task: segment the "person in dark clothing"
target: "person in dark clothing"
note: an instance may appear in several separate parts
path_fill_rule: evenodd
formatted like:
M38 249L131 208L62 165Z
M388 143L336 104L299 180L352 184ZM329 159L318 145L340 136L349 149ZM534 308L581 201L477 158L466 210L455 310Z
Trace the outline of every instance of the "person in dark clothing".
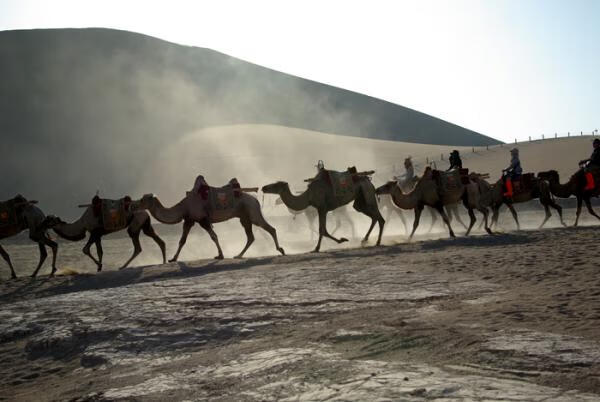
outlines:
M511 155L511 159L510 166L503 170L503 174L504 182L506 189L504 196L509 198L513 196L513 181L518 179L522 174L522 168L520 162L519 155L519 151L516 147L510 151Z
M448 171L454 169L462 169L462 161L460 157L459 152L458 150L453 150L451 153L449 158L450 166L447 170Z
M580 161L579 165L584 167L586 179L586 185L585 190L593 190L595 187L595 183L592 172L590 170L595 168L596 169L600 168L600 139L594 139L593 144L594 151L589 159L584 160Z

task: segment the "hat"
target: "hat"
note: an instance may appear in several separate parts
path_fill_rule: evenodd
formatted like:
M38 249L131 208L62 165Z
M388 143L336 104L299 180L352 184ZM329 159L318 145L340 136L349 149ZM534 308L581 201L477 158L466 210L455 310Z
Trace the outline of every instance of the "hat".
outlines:
M593 144L595 144L600 143L600 139L596 138L595 140L594 138Z
M458 150L454 150L450 153L454 155L459 154L459 151Z
M518 155L519 151L518 148L514 148L509 151L512 153L517 153Z

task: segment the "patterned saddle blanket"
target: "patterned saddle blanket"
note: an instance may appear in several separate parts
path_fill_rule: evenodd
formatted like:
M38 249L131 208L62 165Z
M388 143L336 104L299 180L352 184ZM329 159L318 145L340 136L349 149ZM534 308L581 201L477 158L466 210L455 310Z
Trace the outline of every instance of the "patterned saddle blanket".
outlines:
M210 206L213 211L224 211L232 209L236 206L237 198L238 200L239 195L236 196L236 192L240 190L234 189L231 185L227 185L223 187L210 187L209 196Z
M353 173L346 171L347 172L328 171L331 184L335 197L343 199L354 195L354 185Z
M22 217L17 213L17 209L15 204L15 200L11 199L0 203L0 234L11 234L18 230L21 225L22 221Z
M446 172L444 171L435 170L432 172L433 178L437 180L440 185L443 192L454 191L460 189L464 185L469 184L468 169L454 169Z
M513 187L513 195L516 195L532 191L537 180L534 173L525 173L515 180L512 181Z
M110 231L115 231L123 229L127 226L129 210L129 205L131 201L129 197L125 197L117 200L107 199L101 199L101 216L104 229Z

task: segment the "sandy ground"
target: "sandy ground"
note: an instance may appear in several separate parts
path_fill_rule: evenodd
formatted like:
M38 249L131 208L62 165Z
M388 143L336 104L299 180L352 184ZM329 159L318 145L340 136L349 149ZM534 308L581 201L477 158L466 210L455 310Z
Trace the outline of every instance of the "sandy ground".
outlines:
M385 246L360 248L356 239L345 249L331 249L320 254L302 254L219 261L201 260L85 275L7 281L0 284L0 367L2 400L71 401L139 400L461 400L600 400L600 282L597 278L599 252L597 248L598 226L498 233L492 236L429 240L398 244L398 236L386 236ZM314 244L305 240L289 240L299 249L310 249Z

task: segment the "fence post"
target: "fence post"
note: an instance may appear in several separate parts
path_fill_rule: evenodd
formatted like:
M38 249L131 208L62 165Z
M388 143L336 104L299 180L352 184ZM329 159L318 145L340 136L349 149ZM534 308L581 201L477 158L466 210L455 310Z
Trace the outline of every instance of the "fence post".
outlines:
M443 161L444 160L443 153L441 155L441 161Z
M486 145L486 150L489 150L489 145Z
M529 136L529 142L531 142L531 136Z
M474 147L472 147L472 152L475 153Z
M568 132L568 137L570 137L570 132Z
M545 138L543 133L542 136L542 140L546 139Z
M555 133L555 138L557 138L557 133Z
M430 158L426 157L426 162L427 166L429 163L429 159Z
M517 144L517 139L515 137L515 144Z
M583 136L583 132L581 130L581 136Z

